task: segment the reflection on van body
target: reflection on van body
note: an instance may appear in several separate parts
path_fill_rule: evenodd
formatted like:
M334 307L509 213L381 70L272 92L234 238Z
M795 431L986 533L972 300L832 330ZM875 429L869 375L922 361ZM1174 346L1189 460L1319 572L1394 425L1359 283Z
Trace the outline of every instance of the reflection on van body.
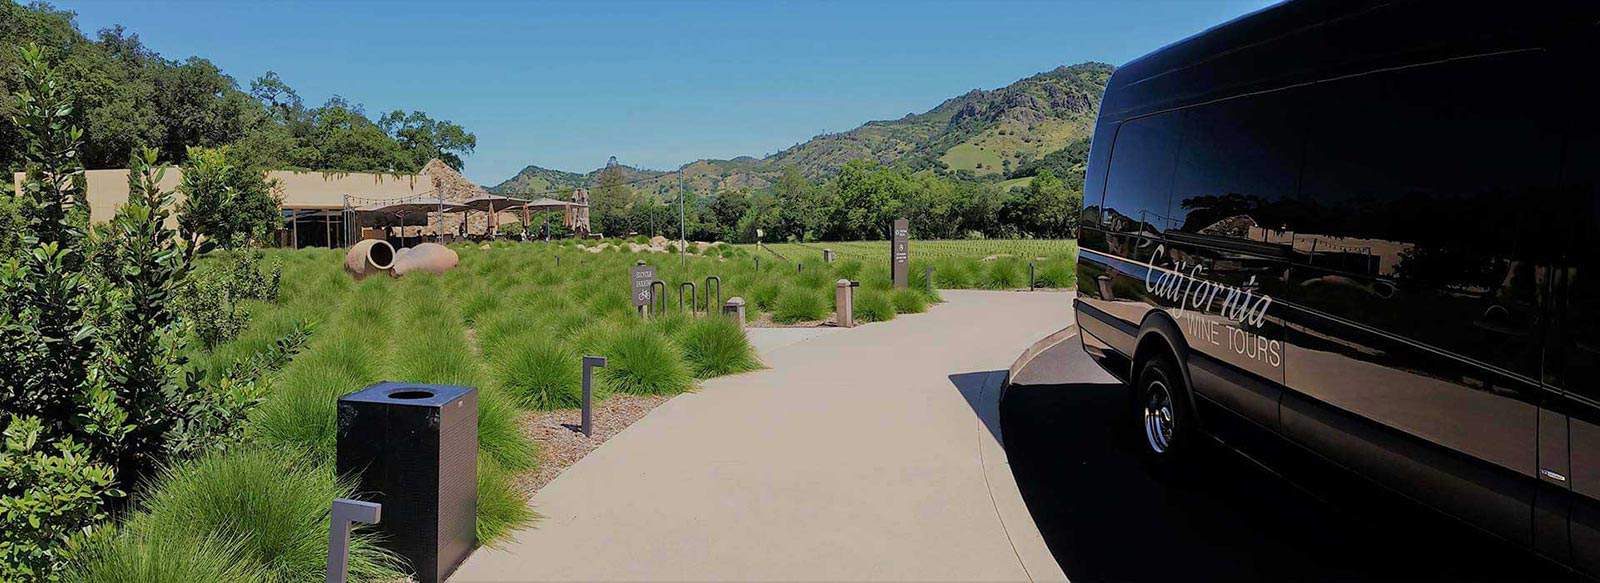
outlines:
M1162 49L1120 68L1110 80L1090 152L1080 243L1078 317L1085 349L1108 369L1129 382L1153 355L1168 354L1180 364L1198 424L1225 441L1231 433L1275 435L1452 516L1591 574L1600 574L1600 184L1599 96L1589 76L1597 64L1600 12L1594 3L1476 3L1311 1L1280 4Z

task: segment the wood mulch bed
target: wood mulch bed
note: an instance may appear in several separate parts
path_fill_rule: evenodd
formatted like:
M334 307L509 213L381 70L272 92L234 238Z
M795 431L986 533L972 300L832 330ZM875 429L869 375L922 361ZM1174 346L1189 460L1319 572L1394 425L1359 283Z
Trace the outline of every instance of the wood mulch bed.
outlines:
M763 312L758 315L756 319L747 322L745 327L754 328L810 328L826 326L834 326L833 322L834 314L830 313L825 319L812 321L803 321L785 324L774 321L771 314Z
M554 479L562 472L612 437L643 417L656 407L670 399L670 395L640 396L619 393L595 404L593 415L593 436L586 437L580 432L581 412L578 408L529 412L522 415L520 423L523 433L536 442L540 449L540 462L536 471L526 472L516 478L516 487L530 495Z

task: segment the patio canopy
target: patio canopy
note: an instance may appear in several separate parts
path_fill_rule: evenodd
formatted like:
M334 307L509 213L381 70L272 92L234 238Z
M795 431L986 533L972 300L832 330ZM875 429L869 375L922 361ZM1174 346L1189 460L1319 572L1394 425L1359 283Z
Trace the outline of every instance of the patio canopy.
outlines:
M416 197L393 202L388 202L361 207L355 210L364 223L385 226L420 226L429 224L430 216L441 211L446 212L454 212L464 209L464 205L435 197Z
M461 210L469 210L485 212L491 211L491 207L494 212L519 212L525 207L531 211L542 211L563 210L574 207L586 207L586 204L549 198L523 199L499 195L489 195L471 198L461 203Z

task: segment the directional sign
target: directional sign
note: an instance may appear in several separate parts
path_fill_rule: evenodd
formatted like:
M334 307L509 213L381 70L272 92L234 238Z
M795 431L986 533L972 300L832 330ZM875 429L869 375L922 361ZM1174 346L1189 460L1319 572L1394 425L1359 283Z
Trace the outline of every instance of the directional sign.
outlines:
M894 288L908 288L909 258L909 221L905 219L898 219L893 222L891 242L891 270Z
M632 268L631 275L631 286L634 307L641 307L649 305L651 298L651 284L656 278L656 272L655 267L641 263Z

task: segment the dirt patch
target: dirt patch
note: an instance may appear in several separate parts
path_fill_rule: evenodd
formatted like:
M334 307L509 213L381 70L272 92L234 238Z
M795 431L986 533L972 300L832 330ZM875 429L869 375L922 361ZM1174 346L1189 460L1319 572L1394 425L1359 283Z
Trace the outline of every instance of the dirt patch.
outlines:
M530 495L554 479L563 471L611 438L672 397L670 396L638 396L626 394L615 394L595 405L593 416L593 435L587 438L578 429L581 422L581 411L577 409L527 412L521 416L520 425L524 434L539 444L540 451L540 464L536 471L524 473L516 478L516 487Z

